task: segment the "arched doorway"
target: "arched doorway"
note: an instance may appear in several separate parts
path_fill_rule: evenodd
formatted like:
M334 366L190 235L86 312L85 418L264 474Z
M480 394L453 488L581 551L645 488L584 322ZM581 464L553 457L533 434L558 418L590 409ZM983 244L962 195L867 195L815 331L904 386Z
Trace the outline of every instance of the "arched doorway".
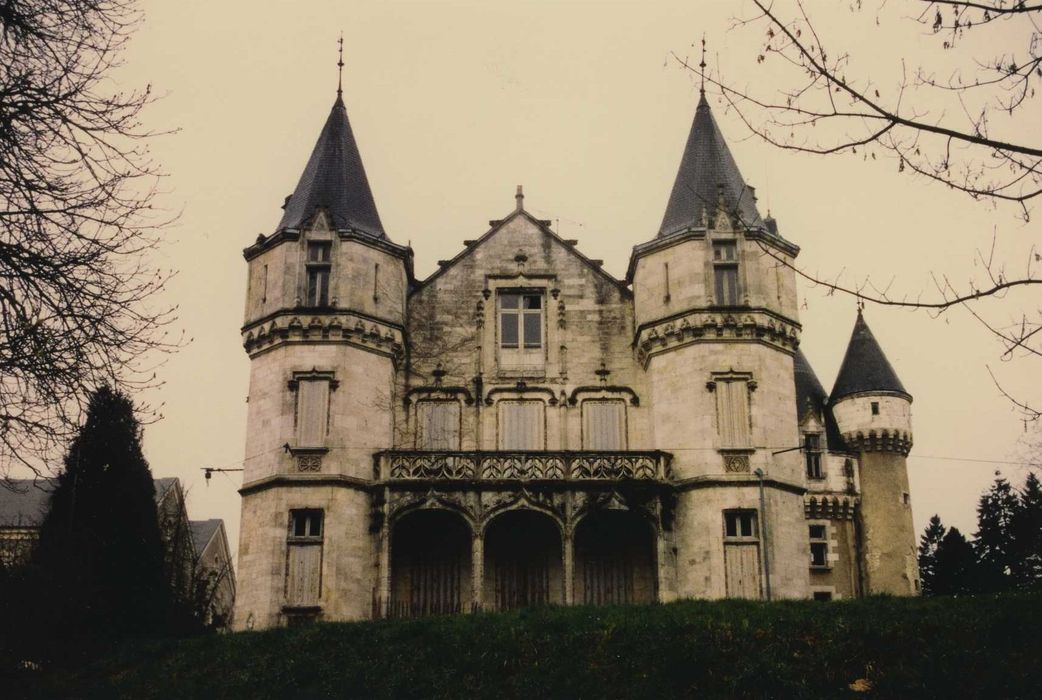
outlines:
M468 609L471 599L471 531L465 521L457 514L445 510L432 509L410 512L395 523L392 533L391 600L386 613L389 617L403 617L457 613Z
M513 510L495 517L487 526L484 541L485 560L483 601L486 608L500 610L552 603L563 604L564 598L561 535L558 526L549 516L530 510Z
M576 528L574 536L575 576L575 599L578 603L598 605L653 602L656 598L656 580L653 530L647 521L631 511L609 510L592 513L583 518Z

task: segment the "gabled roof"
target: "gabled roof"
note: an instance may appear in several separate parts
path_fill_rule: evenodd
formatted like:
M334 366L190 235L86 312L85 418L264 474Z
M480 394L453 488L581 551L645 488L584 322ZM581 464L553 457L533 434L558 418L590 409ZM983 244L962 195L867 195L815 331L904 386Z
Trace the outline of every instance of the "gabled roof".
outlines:
M625 282L618 279L603 269L601 261L588 258L576 248L573 241L566 241L551 230L549 221L537 219L524 209L520 207L503 219L490 221L490 228L476 240L466 242L465 248L448 261L439 261L439 268L425 279L417 283L410 291L411 295L430 285L433 281L452 268L460 261L468 256L496 233L517 217L522 217L531 223L543 234L563 246L583 264L595 273L618 288L624 297L633 295Z
M850 340L837 378L830 397L832 404L844 397L863 392L882 393L897 393L911 399L872 333L859 310Z
M195 554L197 557L201 555L213 537L223 525L223 519L210 519L206 520L196 520L190 521L190 530Z
M726 211L736 213L745 228L764 225L755 205L754 193L745 183L712 114L710 107L703 94L700 99L659 233L659 238L691 228L703 226L704 217L711 220L715 214L721 194Z
M377 238L386 238L342 98L338 95L294 192L284 204L284 213L276 230L300 228L310 221L320 207L325 208L331 219L331 227L335 229L354 229Z

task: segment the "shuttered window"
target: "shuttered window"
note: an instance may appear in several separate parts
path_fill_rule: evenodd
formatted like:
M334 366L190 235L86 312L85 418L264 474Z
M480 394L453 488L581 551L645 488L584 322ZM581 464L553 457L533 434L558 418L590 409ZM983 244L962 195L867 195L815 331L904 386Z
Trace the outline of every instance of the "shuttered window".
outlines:
M608 401L583 401L582 406L583 432L583 448L589 450L621 450L626 449L626 441L625 402L620 400Z
M716 378L716 388L718 428L722 448L747 448L751 442L749 392L747 378Z
M325 447L328 418L330 380L325 378L318 379L300 379L297 386L297 408L296 415L297 447Z
M324 520L322 510L291 510L287 552L286 600L288 605L297 606L317 605L321 594L321 568L323 548L323 536Z
M419 401L417 405L417 448L423 450L458 450L460 446L460 404L456 401Z
M499 405L499 436L500 450L541 450L545 449L544 426L544 403L539 401L501 401Z

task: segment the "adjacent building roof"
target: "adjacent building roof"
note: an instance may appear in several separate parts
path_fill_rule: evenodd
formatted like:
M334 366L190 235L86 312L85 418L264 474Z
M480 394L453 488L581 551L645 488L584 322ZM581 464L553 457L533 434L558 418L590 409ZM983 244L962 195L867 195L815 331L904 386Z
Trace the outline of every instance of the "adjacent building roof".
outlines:
M692 126L660 230L660 237L703 225L703 213L709 220L714 216L721 194L726 211L735 212L745 227L761 226L763 222L756 208L753 191L746 185L741 175L703 94L699 100Z
M353 229L380 239L386 238L342 98L338 95L294 192L284 204L284 213L277 229L300 228L309 222L320 207L327 211L331 219L331 226L336 229Z
M50 497L54 487L54 481L50 479L11 479L0 484L0 527L38 527L42 522L50 505Z
M194 551L196 556L200 556L213 537L223 524L223 519L207 519L209 520L190 521L190 528Z
M859 310L850 340L837 378L830 397L833 403L844 397L863 392L893 392L911 398L898 378L895 371L883 352L864 319L862 312Z

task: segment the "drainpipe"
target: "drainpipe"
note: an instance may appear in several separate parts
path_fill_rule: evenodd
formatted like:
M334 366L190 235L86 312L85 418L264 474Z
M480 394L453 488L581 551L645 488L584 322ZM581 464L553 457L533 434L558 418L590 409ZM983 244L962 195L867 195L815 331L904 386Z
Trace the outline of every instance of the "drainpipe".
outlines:
M754 473L757 477L759 481L759 505L761 529L763 541L763 553L765 584L765 590L766 600L771 601L772 599L770 569L768 525L766 514L766 509L764 485L765 474L761 468L757 468Z

